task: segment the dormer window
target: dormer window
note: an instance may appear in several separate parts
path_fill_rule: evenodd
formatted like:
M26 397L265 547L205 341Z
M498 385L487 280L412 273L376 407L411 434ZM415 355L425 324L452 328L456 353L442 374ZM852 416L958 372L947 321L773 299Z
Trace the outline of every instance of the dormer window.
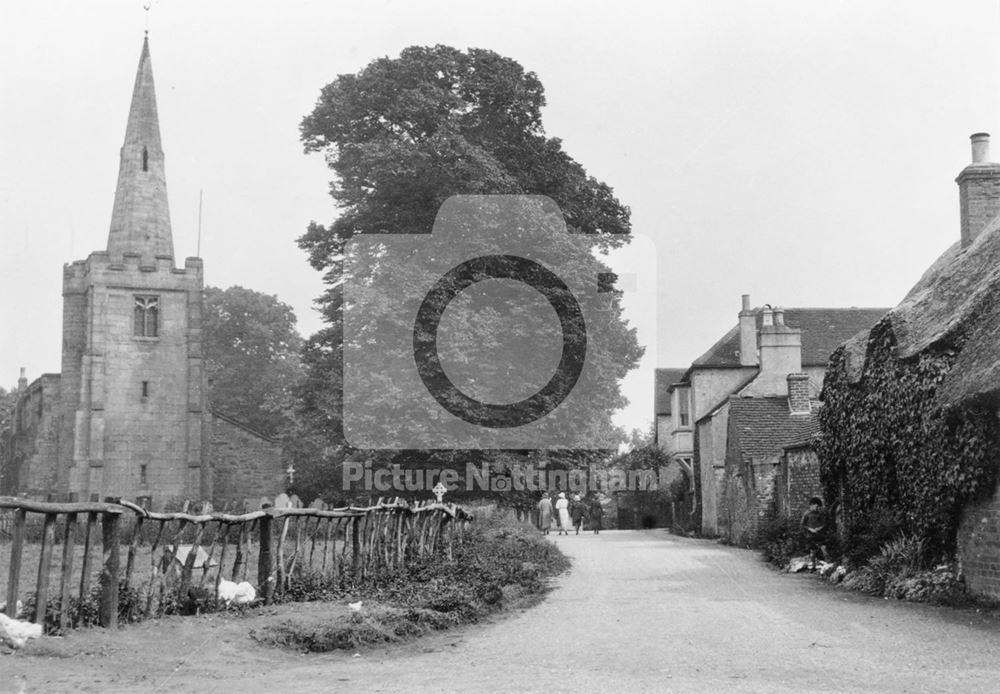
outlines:
M142 165L142 169L144 172L148 171L148 149L144 146L142 150L142 156L141 161Z
M134 337L153 338L158 337L158 296L135 296L134 301Z

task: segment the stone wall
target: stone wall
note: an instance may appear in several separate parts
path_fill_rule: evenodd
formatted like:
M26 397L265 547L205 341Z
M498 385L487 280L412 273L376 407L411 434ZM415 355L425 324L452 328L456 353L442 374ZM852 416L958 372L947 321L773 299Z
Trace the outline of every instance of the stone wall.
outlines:
M719 534L728 541L745 546L753 546L761 527L765 520L773 516L774 510L774 490L779 464L777 457L745 461L738 468L734 465L728 466L723 481L723 495L719 517Z
M55 462L59 443L58 410L60 378L58 374L44 374L27 387L21 394L13 414L5 458L0 464L0 495L11 495L24 493L36 498L46 499L53 488L56 471Z
M221 508L233 500L242 500L247 498L274 497L285 490L286 472L282 469L280 444L265 438L232 420L214 413L211 417L210 454L213 471L213 485L212 501L214 506Z

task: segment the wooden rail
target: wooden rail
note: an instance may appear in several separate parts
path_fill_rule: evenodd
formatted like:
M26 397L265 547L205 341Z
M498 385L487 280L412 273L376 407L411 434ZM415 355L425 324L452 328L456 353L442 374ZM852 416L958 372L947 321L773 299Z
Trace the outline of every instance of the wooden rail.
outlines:
M377 504L324 510L305 508L270 508L239 515L219 513L199 514L150 512L127 500L103 503L49 503L0 496L0 510L14 510L6 591L7 615L14 616L20 590L29 514L41 514L39 559L35 582L35 610L31 618L44 626L52 598L58 613L49 615L48 627L65 629L75 626L71 608L76 597L81 605L91 598L92 553L94 528L100 522L102 561L99 580L98 611L100 625L113 628L118 625L121 591L131 591L129 620L164 613L173 602L188 600L205 609L218 606L219 585L222 580L247 581L256 542L256 590L265 604L284 598L302 575L313 574L333 586L353 585L402 566L408 559L440 551L451 557L455 540L460 542L470 514L450 503L408 503L400 499L378 500ZM62 541L58 594L51 591L50 577L57 537ZM74 583L77 542L83 540L78 585ZM136 615L135 596L144 604Z

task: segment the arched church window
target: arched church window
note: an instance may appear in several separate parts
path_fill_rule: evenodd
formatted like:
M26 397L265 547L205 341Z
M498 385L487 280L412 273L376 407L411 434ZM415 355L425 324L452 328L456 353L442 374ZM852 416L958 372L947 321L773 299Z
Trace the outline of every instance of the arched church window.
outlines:
M134 336L138 337L153 338L158 337L158 297L154 296L135 296L134 311Z
M142 168L143 172L148 171L148 150L144 145L142 152Z

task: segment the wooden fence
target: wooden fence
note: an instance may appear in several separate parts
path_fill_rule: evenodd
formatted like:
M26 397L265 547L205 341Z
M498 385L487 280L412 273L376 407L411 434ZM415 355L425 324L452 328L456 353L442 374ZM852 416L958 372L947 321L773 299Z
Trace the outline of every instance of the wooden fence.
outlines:
M6 614L14 616L20 588L25 556L38 547L33 621L45 624L46 609L55 610L50 620L63 629L74 626L71 606L89 600L95 567L91 555L96 548L93 538L97 524L101 529L101 560L99 576L98 622L105 627L117 627L121 590L142 601L140 617L164 614L172 600L197 597L217 607L219 583L223 580L246 581L255 565L256 591L265 604L282 599L293 587L296 578L310 573L330 585L351 586L399 567L411 558L442 551L450 558L455 542L460 542L470 516L456 505L436 503L409 504L397 498L367 507L350 507L328 510L297 508L270 508L240 515L223 514L153 513L127 501L112 503L45 503L0 496L0 513L13 514L6 588ZM52 593L53 553L61 541L58 593ZM27 542L27 534L38 534L38 542Z

